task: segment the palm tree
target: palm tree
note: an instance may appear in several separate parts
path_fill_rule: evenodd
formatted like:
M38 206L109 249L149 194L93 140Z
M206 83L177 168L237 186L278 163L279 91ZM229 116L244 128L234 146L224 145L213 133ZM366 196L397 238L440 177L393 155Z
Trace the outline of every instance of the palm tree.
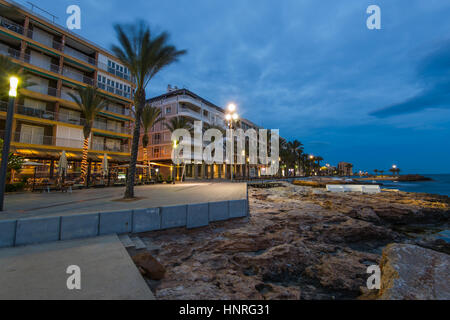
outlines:
M148 104L144 107L142 114L141 119L144 132L142 139L143 150L144 156L144 160L146 164L148 170L148 158L147 149L149 142L148 130L156 124L164 119L161 115L161 109L152 106Z
M287 143L288 151L289 149L288 161L292 169L294 169L294 177L295 175L295 167L299 164L299 160L300 156L303 152L303 145L300 141L296 140Z
M375 176L377 176L379 171L376 169L374 170Z
M15 76L20 79L19 84L19 88L25 88L34 84L29 81L30 77L29 76L20 65L15 64L10 58L6 56L0 55L0 100L5 100L8 98L8 94L10 85L10 77Z
M82 156L81 173L81 177L83 184L86 183L87 171L87 166L89 143L89 138L91 134L93 123L98 113L106 106L106 102L101 96L96 88L90 86L88 87L80 87L75 90L77 94L69 93L70 96L80 108L82 116L85 120L83 127L84 140L83 147Z
M324 160L324 158L320 156L316 156L318 157L315 157L315 161L316 160L319 167L320 167L320 162Z
M164 123L165 127L172 133L177 130L180 129L192 130L192 122L188 119L185 117L180 116L182 117L174 117L169 120L169 121ZM173 172L174 176L171 178L173 178L173 182L175 182L175 169ZM179 141L174 141L174 145L179 145Z
M178 60L180 56L186 53L185 49L180 51L173 46L168 44L169 35L164 32L158 35L153 36L148 26L143 22L139 22L135 25L128 25L126 26L118 24L114 26L120 46L114 45L111 47L113 52L125 66L129 69L131 74L135 79L136 87L134 101L135 99L135 125L134 129L129 172L125 194L125 198L134 198L134 185L140 134L141 117L146 101L146 95L145 90L150 80L165 67Z
M168 122L164 123L165 127L172 133L177 130L180 129L184 129L191 130L192 126L192 123L188 118L180 116L181 117L175 117L171 118Z

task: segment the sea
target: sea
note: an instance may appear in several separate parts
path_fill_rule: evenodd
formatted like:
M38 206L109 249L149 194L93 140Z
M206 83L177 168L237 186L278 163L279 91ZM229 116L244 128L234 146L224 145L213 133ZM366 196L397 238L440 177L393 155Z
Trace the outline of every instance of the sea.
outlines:
M389 189L397 189L401 191L407 192L426 193L443 195L450 196L450 174L424 174L423 176L433 179L430 181L422 181L406 182L384 181L376 181L383 184L382 188Z

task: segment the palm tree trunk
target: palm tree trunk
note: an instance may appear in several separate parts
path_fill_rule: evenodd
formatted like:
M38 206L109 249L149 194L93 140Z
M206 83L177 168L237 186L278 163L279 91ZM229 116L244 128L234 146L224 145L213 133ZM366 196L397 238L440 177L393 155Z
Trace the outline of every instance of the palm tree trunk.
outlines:
M88 157L89 141L89 137L88 137L84 139L82 154L81 173L81 178L84 185L86 183L86 179L88 162Z
M145 179L147 179L149 175L149 168L147 147L144 147L143 150L144 158L144 162L146 166L145 171L144 169L145 175Z
M134 198L134 187L136 171L136 167L138 154L138 150L140 138L140 129L141 121L140 121L146 98L144 88L139 92L137 92L138 96L136 100L137 100L138 104L136 109L135 118L133 138L130 163L127 182L126 189L124 197L126 199L130 199Z

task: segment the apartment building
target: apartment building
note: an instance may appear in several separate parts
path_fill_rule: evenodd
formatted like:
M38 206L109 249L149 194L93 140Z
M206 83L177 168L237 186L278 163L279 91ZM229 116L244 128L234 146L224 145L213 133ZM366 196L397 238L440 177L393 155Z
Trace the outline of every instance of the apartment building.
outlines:
M107 101L107 105L100 113L95 120L90 141L89 160L98 166L106 153L111 164L129 161L132 136L130 130L133 124L131 110L134 86L130 73L110 52L41 16L13 2L0 0L0 54L10 57L12 61L24 67L27 72L33 85L23 90L16 101L11 145L13 152L33 161L41 162L52 173L54 163L60 156L63 150L67 152L70 168L79 169L83 142L83 127L84 121L78 107L68 94L78 87L96 86ZM7 101L0 101L0 138L4 135ZM17 8L17 14L3 9L12 5Z
M344 162L340 162L338 165L338 173L343 176L353 176L353 165L350 163Z
M178 117L184 117L188 119L192 122L197 121L203 122L203 127L212 126L226 129L227 124L225 120L225 111L221 108L196 94L186 89L180 89L169 85L165 94L149 99L148 102L153 106L161 109L161 113L165 120L158 123L149 131L150 141L147 151L148 158L154 168L165 177L171 173L172 160L171 159L173 144L171 140L171 132L167 129L165 125L171 118ZM181 177L185 171L184 176L188 179L230 179L231 169L230 165L219 164L207 165L203 163L187 163L185 168L178 168L177 173L177 177ZM233 172L235 177L255 177L260 175L260 166L240 165L234 165ZM242 129L247 130L251 128L258 129L256 125L245 119L240 119L239 125ZM139 160L144 161L144 153L141 144L139 152Z

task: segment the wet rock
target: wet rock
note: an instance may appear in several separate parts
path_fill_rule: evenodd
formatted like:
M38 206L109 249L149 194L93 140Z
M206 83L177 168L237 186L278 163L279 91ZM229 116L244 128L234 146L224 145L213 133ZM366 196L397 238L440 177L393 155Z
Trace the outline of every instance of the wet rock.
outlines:
M396 300L446 300L450 299L450 256L446 254L423 248L418 246L406 244L391 244L383 252L381 263L382 279L379 299Z
M136 255L132 257L132 259L142 274L152 280L159 280L163 279L166 271L163 265L148 252L144 252Z

